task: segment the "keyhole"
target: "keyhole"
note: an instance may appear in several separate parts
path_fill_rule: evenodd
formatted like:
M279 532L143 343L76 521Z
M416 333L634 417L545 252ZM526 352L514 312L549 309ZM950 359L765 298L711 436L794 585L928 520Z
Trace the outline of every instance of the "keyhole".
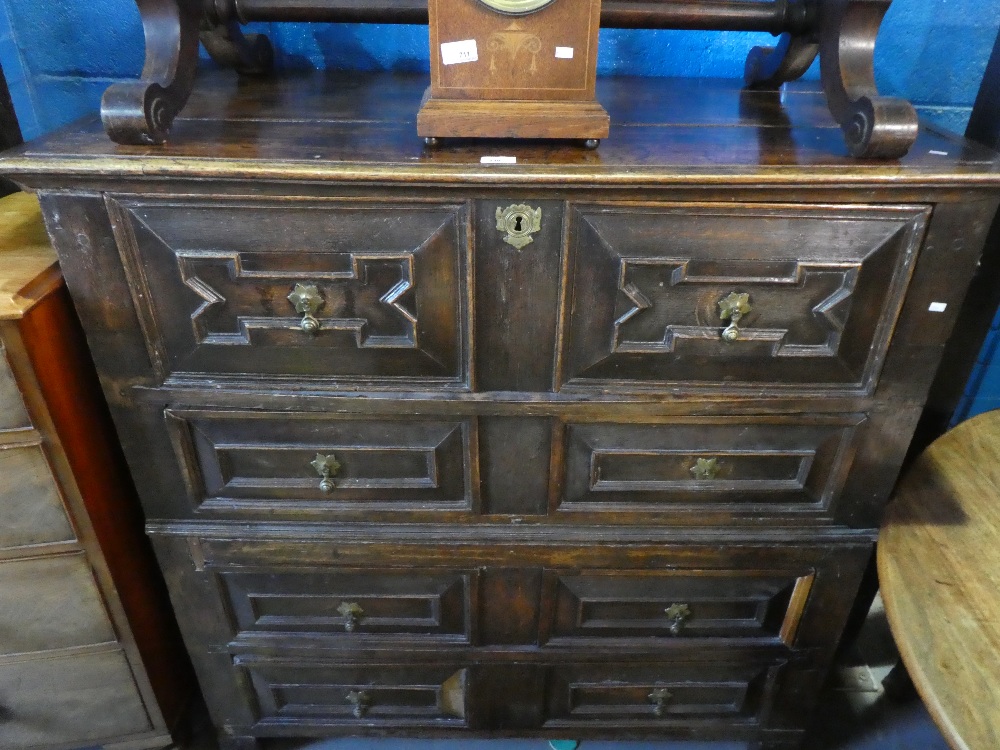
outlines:
M516 216L515 219L514 232L522 232L522 222L523 216Z

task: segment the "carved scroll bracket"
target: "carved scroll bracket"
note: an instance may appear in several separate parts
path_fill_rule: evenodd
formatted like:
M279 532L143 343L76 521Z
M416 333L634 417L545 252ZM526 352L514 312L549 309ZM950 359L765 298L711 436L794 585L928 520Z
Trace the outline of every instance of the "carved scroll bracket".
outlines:
M122 144L145 145L162 143L166 138L174 118L186 102L193 86L198 54L198 33L203 9L201 0L136 0L143 25L146 47L146 57L140 80L115 84L106 90L102 99L101 116L106 131L111 139Z
M745 79L749 87L770 89L803 75L819 53L822 82L831 113L842 129L849 152L855 157L895 159L905 155L916 138L918 127L915 109L904 99L880 96L875 83L873 59L876 38L883 18L893 0L788 0L792 5L800 7L808 25L802 30L783 34L775 48L754 48L746 60Z
M880 96L875 83L873 59L876 37L883 18L893 0L823 0L820 7L820 58L822 81L831 112L842 128L850 153L855 157L895 159L904 156L917 137L918 123L915 109L904 99Z
M199 37L215 61L246 73L260 73L270 69L273 56L270 44L261 34L244 37L236 20L222 20L213 0L165 0L136 0L144 30L146 55L140 80L114 84L107 89L102 98L101 115L105 130L113 141L127 145L148 145L164 143L175 118L187 101L193 88L198 58ZM222 8L222 13L229 13L229 8ZM218 0L223 6L226 0Z

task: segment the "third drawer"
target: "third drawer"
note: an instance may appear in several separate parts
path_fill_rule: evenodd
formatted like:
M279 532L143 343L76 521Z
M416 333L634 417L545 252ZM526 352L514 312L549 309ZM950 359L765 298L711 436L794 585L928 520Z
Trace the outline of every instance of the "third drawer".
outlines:
M329 540L267 541L253 535L225 539L153 535L177 596L191 606L181 611L181 625L189 629L189 640L214 650L242 651L257 644L302 653L318 648L358 653L400 648L452 648L460 652L483 647L588 650L603 644L628 652L703 649L707 643L756 645L785 651L827 644L851 607L854 588L867 564L871 542L865 538L831 538L777 544L773 539L684 542L651 531L617 537L593 530L558 541L542 528L517 530L469 530L405 540L394 530L395 539L362 538L350 530L331 531Z

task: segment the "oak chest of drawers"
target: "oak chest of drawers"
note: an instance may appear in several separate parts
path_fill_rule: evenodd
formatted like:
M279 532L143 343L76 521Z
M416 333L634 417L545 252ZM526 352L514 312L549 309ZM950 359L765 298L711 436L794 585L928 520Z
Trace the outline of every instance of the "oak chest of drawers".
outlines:
M5 159L2 168L41 194L48 224L103 379L184 635L221 738L236 748L264 739L348 734L726 738L774 749L799 745L869 558L880 512L897 474L1000 196L1000 167L993 153L926 128L906 160L881 165L850 160L818 94L803 86L777 96L704 81L603 81L598 96L612 114L612 136L595 152L564 144L459 143L426 151L414 133L420 79L321 77L243 84L222 75L199 87L166 147L115 147L88 121ZM481 155L516 155L517 165L482 165Z

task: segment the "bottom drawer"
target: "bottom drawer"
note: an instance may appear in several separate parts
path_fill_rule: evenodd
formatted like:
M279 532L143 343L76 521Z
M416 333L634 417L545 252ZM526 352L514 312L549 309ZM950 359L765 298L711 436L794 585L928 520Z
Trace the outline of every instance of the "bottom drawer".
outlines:
M0 747L7 749L20 748L51 748L63 745L86 745L151 731L152 726L123 653L118 650L100 653L51 658L41 657L0 665Z
M370 727L464 727L468 669L456 665L437 662L433 664L393 665L369 664L343 665L237 656L234 660L235 665L246 672L250 678L260 711L260 725L311 727L324 725Z
M497 661L443 654L435 660L431 655L406 663L385 663L379 658L354 663L246 654L233 657L234 666L249 679L258 713L250 733L265 736L385 733L405 734L408 730L494 730L545 734L564 729L580 730L582 736L612 736L617 729L628 735L688 736L703 733L755 737L772 702L775 689L792 657L782 657L759 650L733 649L722 654L694 655L680 659L597 662L592 655L577 654L578 662L556 663L536 652Z
M610 664L553 667L547 682L546 727L569 726L663 727L719 721L757 724L762 709L781 668L782 664L716 664L671 662L645 665Z

